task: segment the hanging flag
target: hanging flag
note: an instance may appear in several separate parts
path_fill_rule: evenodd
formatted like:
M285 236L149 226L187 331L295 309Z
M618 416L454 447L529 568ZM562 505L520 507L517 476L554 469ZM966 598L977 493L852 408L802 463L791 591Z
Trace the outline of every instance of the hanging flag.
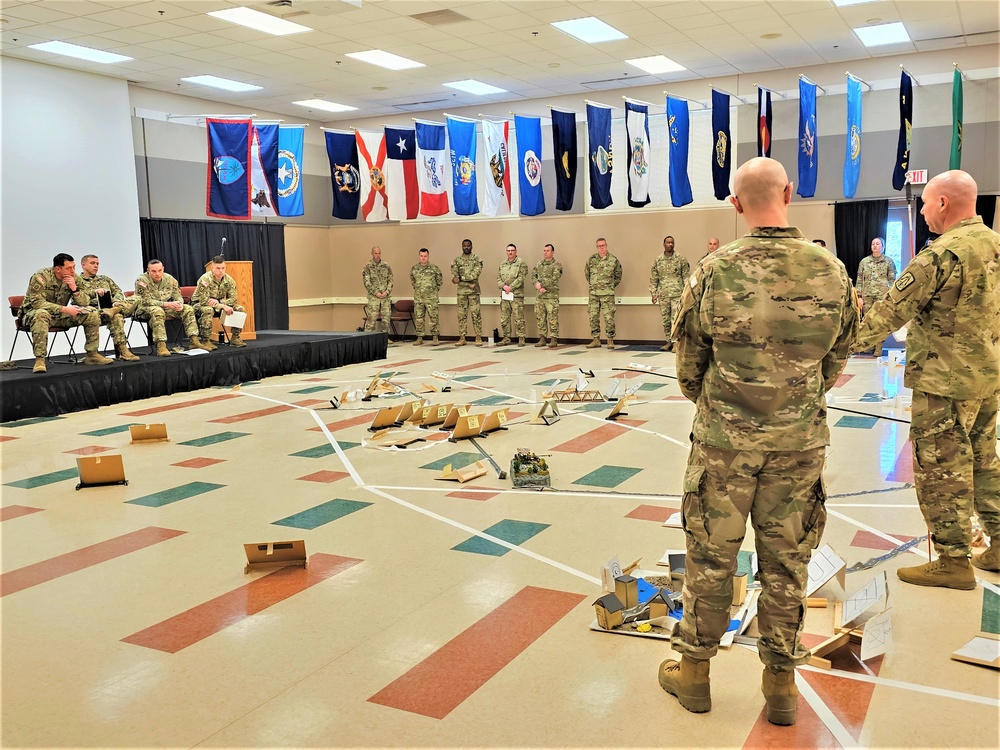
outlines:
M326 131L325 135L330 167L333 195L332 215L337 218L347 220L356 219L360 203L360 176L357 143L355 133Z
M487 216L506 215L510 213L511 199L508 145L509 139L509 124L508 120L496 121L483 119L482 124L485 153L490 169L489 178L483 182L485 187L482 213Z
M476 172L476 130L474 121L447 118L446 122L451 149L450 154L452 169L453 192L455 211L458 215L473 215L479 213Z
M758 156L765 157L771 157L772 110L771 95L771 91L758 86L758 125L757 134Z
M427 216L439 216L449 213L449 203L447 191L448 159L446 151L445 126L441 124L417 121L415 125L416 141L418 152L418 164L417 175L420 192L420 214Z
M278 164L277 171L278 215L283 216L299 216L304 214L304 205L302 189L302 176L301 169L303 154L304 128L300 126L280 126L278 137Z
M956 170L961 169L962 140L963 132L963 81L961 72L956 66L953 75L953 92L952 96L953 114L953 125L949 169Z
M574 204L578 157L577 146L576 113L551 109L554 164L555 162L557 195L556 202L556 210L570 211Z
M417 218L419 207L419 191L417 182L415 129L385 127L386 158L385 167L386 190L388 198L388 219L398 221Z
M626 114L625 118L626 138L629 159L627 172L628 190L627 202L630 207L639 208L650 203L649 190L650 174L649 170L650 144L648 124L648 106L626 99L625 106Z
M250 164L251 158L252 120L230 120L206 118L208 154L206 215L226 219L247 220L251 219Z
M277 216L277 209L278 133L278 125L255 125L252 129L251 156L251 194L252 214L260 216Z
M816 85L810 81L800 77L799 82L799 138L798 161L798 195L805 198L813 197L815 193L818 171Z
M725 200L730 194L729 184L731 171L730 95L712 89L712 124L714 145L712 163L714 194L717 200Z
M365 133L355 130L359 161L361 212L366 222L374 222L385 221L388 217L388 200L386 192L385 164L387 149L384 133Z
M541 118L531 117L515 116L515 129L518 153L520 208L520 215L535 216L545 212L545 200L541 181L542 161Z
M691 186L687 172L689 144L689 116L688 101L667 96L666 103L666 112L669 135L669 182L672 206L677 207L687 205L693 201Z
M611 108L587 103L587 114L591 206L596 209L603 209L612 205L611 188L613 160L611 141Z
M843 176L843 191L846 198L854 197L859 179L861 160L862 111L861 86L859 80L847 75L847 125L846 148Z
M896 160L893 171L892 180L892 185L895 190L902 190L906 181L906 173L909 169L913 107L912 80L905 70L901 72L899 95L900 122Z

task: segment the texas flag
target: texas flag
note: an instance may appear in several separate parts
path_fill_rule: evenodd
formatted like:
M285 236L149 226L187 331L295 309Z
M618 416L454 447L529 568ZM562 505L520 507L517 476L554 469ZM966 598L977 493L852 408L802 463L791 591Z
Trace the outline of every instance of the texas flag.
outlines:
M416 159L416 145L415 130L390 127L386 126L385 131L386 157L385 169L388 198L388 216L390 220L398 221L417 218L419 209L419 190L417 182Z
M449 204L446 179L450 170L450 159L445 147L445 125L438 123L425 122L417 120L415 124L416 139L419 150L417 176L420 189L420 214L427 216L438 216L449 213Z
M386 154L386 141L384 133L364 133L356 130L355 135L358 148L361 208L365 221L370 222L386 221L387 217L387 203L385 170Z

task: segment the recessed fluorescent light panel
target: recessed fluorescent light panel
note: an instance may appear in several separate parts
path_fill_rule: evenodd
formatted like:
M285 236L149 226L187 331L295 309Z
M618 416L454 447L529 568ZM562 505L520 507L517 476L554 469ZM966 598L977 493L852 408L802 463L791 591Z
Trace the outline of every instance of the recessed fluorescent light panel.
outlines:
M424 67L424 64L387 52L380 50L371 50L367 51L354 53L347 53L347 57L383 67L392 70L402 70L420 67Z
M852 29L866 47L871 47L892 44L910 42L910 38L901 22L889 23Z
M597 43L615 40L628 39L626 35L602 21L594 17L588 17L579 19L550 23L556 28L587 43Z
M233 80L210 75L202 75L198 76L182 78L181 80L187 82L234 92L243 92L256 90L260 90L262 87Z
M238 7L224 10L208 12L207 15L232 23L270 34L280 36L311 31L310 27L295 23L264 13L244 7Z
M333 112L340 112L353 111L357 109L356 107L337 103L320 99L311 99L292 102L294 104L310 108Z
M635 59L625 60L625 62L651 74L659 74L676 72L686 70L685 67L677 63L662 55L653 56Z
M28 45L29 48L105 64L116 63L130 60L134 58L91 48L59 41L51 41L37 44Z
M446 83L442 85L476 95L488 95L501 93L505 93L507 90L471 79Z

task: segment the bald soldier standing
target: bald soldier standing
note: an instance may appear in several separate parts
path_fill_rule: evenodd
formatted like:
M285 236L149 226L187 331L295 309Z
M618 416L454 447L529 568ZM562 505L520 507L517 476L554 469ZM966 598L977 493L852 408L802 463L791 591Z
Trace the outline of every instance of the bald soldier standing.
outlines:
M367 295L365 331L373 331L378 321L380 332L388 333L390 328L391 308L390 296L393 286L393 278L392 271L388 264L381 262L381 249L376 245L371 251L371 261L364 267L362 276Z
M1000 572L1000 460L997 455L997 418L1000 395L1000 235L985 226L976 212L977 186L971 175L956 169L934 177L924 188L922 213L931 231L941 235L918 253L882 299L866 312L854 349L864 350L907 323L905 386L913 389L911 438L917 499L939 559L920 566L898 568L897 577L910 584L972 590L978 585L969 560L971 541L970 516L975 511L992 540L986 552L970 561L973 567Z
M762 686L769 722L784 725L795 723L797 699L793 668L808 661L811 652L800 644L811 551L821 540L826 514L822 472L829 438L824 395L835 383L846 362L857 327L858 311L846 269L839 260L810 242L786 220L793 189L780 162L767 158L753 158L737 170L731 202L752 229L746 235L703 259L686 285L675 329L678 381L684 396L696 403L692 447L683 482L682 515L686 541L686 572L683 593L683 618L672 638L672 648L683 656L660 664L658 683L688 710L697 713L711 710L709 664L730 621L733 581L748 516L753 524L762 592L759 602L759 656L764 665Z

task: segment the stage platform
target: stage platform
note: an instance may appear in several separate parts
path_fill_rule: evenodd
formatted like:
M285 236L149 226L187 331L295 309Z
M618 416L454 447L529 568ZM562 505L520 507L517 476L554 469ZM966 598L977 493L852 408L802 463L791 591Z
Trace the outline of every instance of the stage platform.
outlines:
M59 364L67 358L56 356L45 374L31 372L32 360L20 360L18 370L0 371L0 423L36 417L44 417L216 386L229 386L273 376L327 369L385 358L389 339L385 333L285 331L259 331L256 339L241 348L221 346L214 352L193 356L175 354L168 358L141 354L139 362L116 362L103 366L90 366L79 364Z

